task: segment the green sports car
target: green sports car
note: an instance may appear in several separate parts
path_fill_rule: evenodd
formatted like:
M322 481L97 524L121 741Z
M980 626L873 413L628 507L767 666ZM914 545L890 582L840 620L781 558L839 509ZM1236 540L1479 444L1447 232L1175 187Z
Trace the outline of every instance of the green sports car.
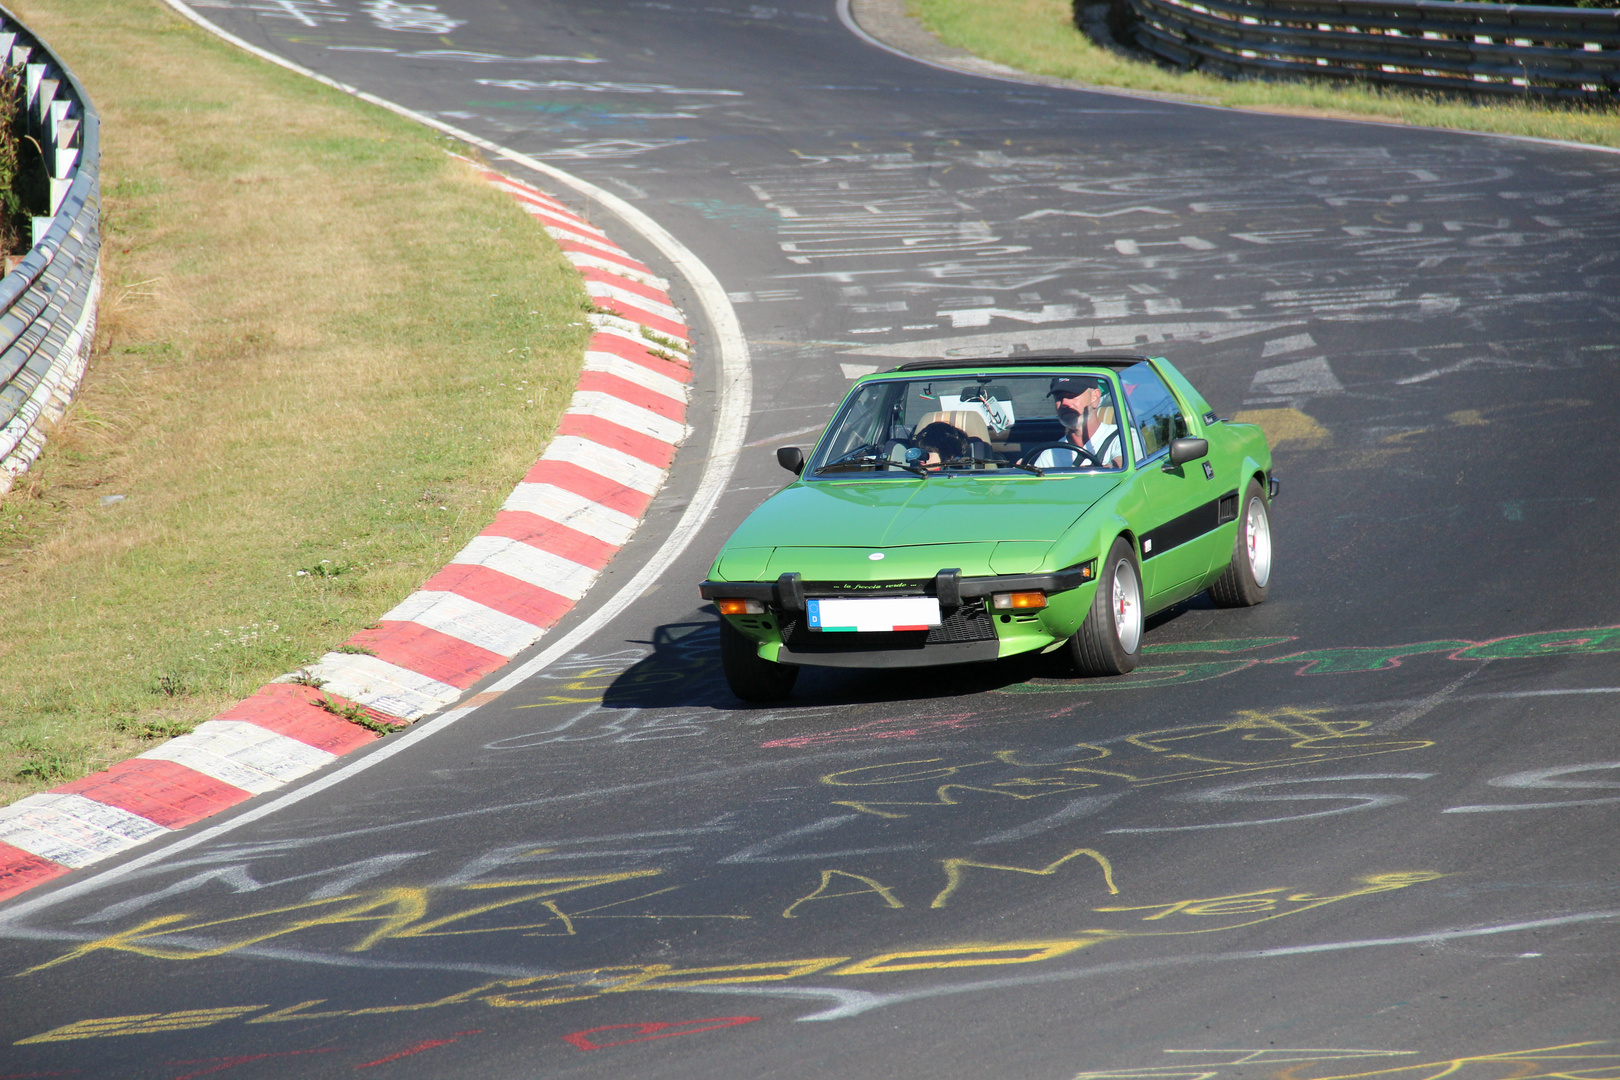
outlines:
M1221 419L1168 360L1140 356L1040 353L990 360L919 361L858 379L808 458L795 446L777 450L778 461L799 477L752 512L721 550L700 590L719 610L723 668L733 693L750 702L786 697L801 666L880 668L952 664L1066 649L1081 675L1122 675L1139 662L1144 617L1206 590L1218 606L1248 606L1265 600L1272 560L1268 507L1278 490L1268 445L1259 427Z

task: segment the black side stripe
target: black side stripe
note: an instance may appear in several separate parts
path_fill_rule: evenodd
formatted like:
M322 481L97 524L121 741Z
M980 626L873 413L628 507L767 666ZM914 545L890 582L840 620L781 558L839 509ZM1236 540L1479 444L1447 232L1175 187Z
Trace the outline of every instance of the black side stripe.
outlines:
M1141 536L1144 560L1153 558L1191 541L1236 518L1238 505L1238 493L1234 490L1173 519Z

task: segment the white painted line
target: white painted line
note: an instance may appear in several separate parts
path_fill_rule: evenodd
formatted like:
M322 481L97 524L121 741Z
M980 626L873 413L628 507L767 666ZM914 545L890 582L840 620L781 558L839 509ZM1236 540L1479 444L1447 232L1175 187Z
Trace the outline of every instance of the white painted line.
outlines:
M164 0L179 13L206 30L255 55L521 165L585 194L641 234L682 274L708 319L720 367L714 432L697 487L673 531L636 574L603 605L534 658L512 669L488 689L496 694L521 684L589 640L664 578L669 569L699 535L727 491L743 441L752 400L752 375L746 338L717 278L698 257L646 214L616 195L548 164L371 94L366 94L272 54L226 32L195 13L181 0ZM38 911L95 890L188 849L207 843L331 788L432 737L477 710L454 709L385 741L382 745L315 780L216 825L194 831L140 857L6 907L0 915L0 924L16 923Z
M651 437L674 446L684 441L689 431L685 424L601 391L580 390L575 392L566 413L596 417Z
M504 537L480 535L473 538L453 560L453 564L485 566L574 601L581 597L598 575L598 571L519 541Z
M139 815L76 794L43 793L29 796L0 810L0 841L46 859L74 868L82 867L171 830Z
M463 693L461 689L372 656L332 652L325 654L321 660L306 670L326 681L324 690L407 721L417 719L459 699ZM289 681L291 677L286 676L275 681Z
M410 621L484 649L510 658L529 646L540 636L540 628L456 593L420 590L381 617L381 621Z
M624 546L637 527L638 519L590 500L578 494L550 484L524 483L518 486L502 506L503 510L531 513L602 541L616 548Z
M599 475L613 482L648 495L656 494L662 484L665 471L634 456L578 436L566 435L555 437L540 460L566 462Z
M249 722L212 720L201 724L189 734L168 741L142 754L141 758L172 761L254 794L261 794L323 767L336 759L337 755Z
M688 401L689 384L681 382L614 354L600 351L586 351L583 370L610 374L641 386L655 393L683 404Z
M1266 341L1263 346L1261 355L1262 359L1270 358L1274 356L1316 348L1317 344L1310 333L1302 333Z

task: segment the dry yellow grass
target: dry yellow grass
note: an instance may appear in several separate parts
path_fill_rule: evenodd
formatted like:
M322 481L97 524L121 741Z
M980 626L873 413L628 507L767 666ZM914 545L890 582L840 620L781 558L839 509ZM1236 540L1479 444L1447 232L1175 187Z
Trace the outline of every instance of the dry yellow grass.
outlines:
M1472 102L1438 98L1418 93L1302 82L1229 81L1201 74L1171 72L1149 63L1127 60L1095 45L1074 26L1070 0L908 0L908 10L944 42L996 62L1036 74L1071 79L1094 85L1178 95L1204 102L1261 111L1379 121L1554 139L1620 148L1620 114L1613 109L1584 109L1515 101Z
M101 766L207 717L271 678L309 661L389 609L484 525L543 445L568 400L586 338L583 291L555 246L515 205L444 153L449 144L409 123L235 51L173 16L155 0L20 0L12 9L76 71L103 117L104 293L95 356L77 402L32 470L0 504L0 803Z

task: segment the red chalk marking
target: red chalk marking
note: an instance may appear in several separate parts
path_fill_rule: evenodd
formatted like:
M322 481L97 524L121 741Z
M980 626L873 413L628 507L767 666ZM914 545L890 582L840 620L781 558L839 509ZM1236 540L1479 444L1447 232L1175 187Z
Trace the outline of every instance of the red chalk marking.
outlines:
M397 1060L426 1050L458 1042L457 1038L430 1040L416 1044L401 1051L370 1062L356 1065L355 1068L368 1068ZM457 1032L457 1036L483 1033L481 1029L469 1031Z
M701 1019L685 1021L611 1025L583 1030L562 1036L563 1040L581 1050L588 1051L633 1043L705 1032L753 1022L762 1018L754 1016L735 1016ZM638 1033L638 1037L603 1043L595 1041L590 1037L596 1033L634 1028ZM691 1025L708 1025L699 1027Z
M337 1048L321 1048L286 1052L265 1053L222 1058L211 1058L169 1061L165 1064L172 1065L201 1064L208 1062L221 1062L218 1065L179 1076L174 1080L191 1080L195 1077L225 1070L243 1064L265 1059L278 1057L330 1052Z

